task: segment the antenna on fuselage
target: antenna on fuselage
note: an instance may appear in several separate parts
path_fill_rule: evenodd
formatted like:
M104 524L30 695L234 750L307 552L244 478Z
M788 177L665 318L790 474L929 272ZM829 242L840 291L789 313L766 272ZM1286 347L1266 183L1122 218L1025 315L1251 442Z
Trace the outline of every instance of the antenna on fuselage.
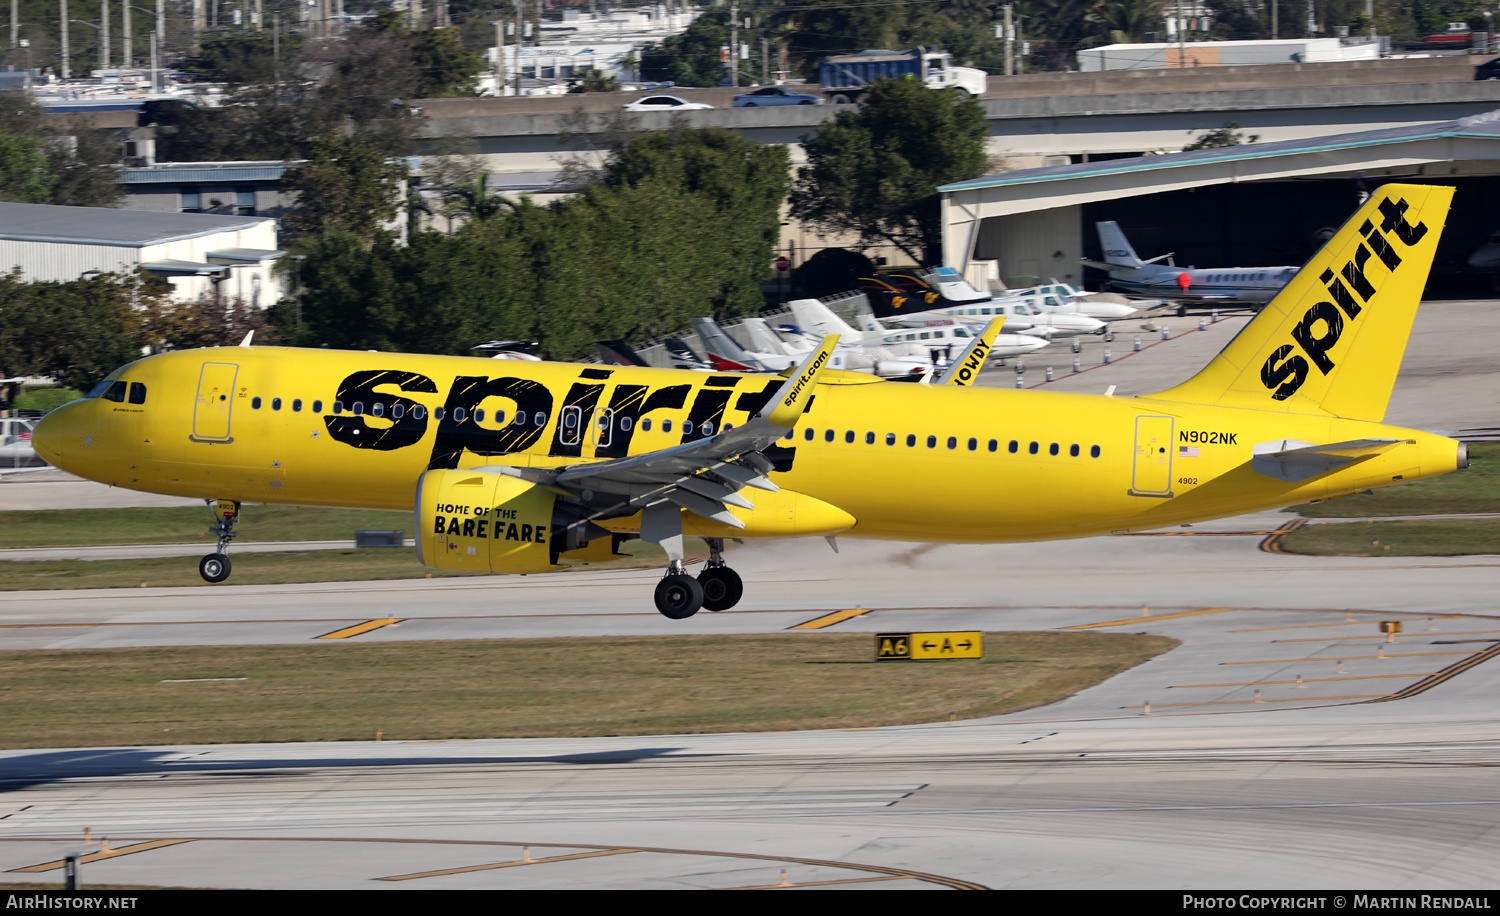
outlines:
M250 347L254 332L254 328L247 333L238 346L241 347Z

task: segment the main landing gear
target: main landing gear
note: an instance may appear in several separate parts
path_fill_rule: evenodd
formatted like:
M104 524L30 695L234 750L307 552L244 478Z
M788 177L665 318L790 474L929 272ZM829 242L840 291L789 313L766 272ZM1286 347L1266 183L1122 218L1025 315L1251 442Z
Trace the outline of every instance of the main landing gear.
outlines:
M205 556L200 560L199 571L203 579L210 583L218 583L224 581L230 576L232 565L227 555L228 546L235 536L234 525L238 519L240 503L228 500L206 500L215 516L215 525L209 530L216 534L218 539L216 552Z
M707 538L711 558L697 578L688 575L681 560L672 561L665 576L655 589L655 602L660 613L671 619L683 619L693 616L701 607L715 612L729 609L738 603L743 593L743 584L739 575L726 566L722 558L723 540L719 538Z

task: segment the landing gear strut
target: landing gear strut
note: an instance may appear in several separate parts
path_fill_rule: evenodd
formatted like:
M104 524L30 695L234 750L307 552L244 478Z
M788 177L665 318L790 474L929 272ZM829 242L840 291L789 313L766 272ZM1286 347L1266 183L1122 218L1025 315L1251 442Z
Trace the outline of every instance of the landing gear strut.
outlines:
M726 566L722 558L723 540L719 538L708 538L707 542L711 553L709 561L698 577L697 582L701 585L704 596L702 606L708 610L716 612L726 610L738 603L743 593L743 583L738 574Z
M201 577L209 583L220 583L230 576L232 565L227 555L228 544L236 537L234 527L239 515L240 503L228 500L206 500L215 516L215 525L210 529L218 538L216 552L205 556L200 560L199 569Z

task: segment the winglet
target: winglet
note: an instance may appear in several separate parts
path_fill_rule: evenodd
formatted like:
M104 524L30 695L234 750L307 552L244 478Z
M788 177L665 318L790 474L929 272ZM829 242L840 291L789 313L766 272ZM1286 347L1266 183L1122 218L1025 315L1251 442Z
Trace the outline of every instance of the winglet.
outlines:
M942 385L971 386L983 367L1005 320L1003 316L991 320L980 334L971 340L958 357L951 362L937 383Z
M789 429L796 424L812 396L819 375L828 362L839 339L839 335L835 334L824 338L822 344L807 357L793 372L779 389L775 398L760 410L759 416L773 425Z

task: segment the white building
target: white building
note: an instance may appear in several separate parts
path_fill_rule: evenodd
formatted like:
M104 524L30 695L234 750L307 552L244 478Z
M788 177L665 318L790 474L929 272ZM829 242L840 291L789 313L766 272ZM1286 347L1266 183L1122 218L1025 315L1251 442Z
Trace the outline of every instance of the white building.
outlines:
M508 80L504 95L514 95L517 73L522 77L522 92L528 94L544 93L550 88L565 92L566 83L581 79L591 71L599 71L625 82L636 79L624 63L630 56L638 60L643 47L683 32L702 11L696 8L684 9L656 6L635 10L621 10L603 14L588 13L577 10L564 10L562 21L543 21L538 41L506 45L503 70ZM480 76L481 93L494 96L494 68L496 48L490 47L484 52L492 72Z
M281 299L281 285L273 273L275 262L286 253L276 248L276 221L268 218L79 207L66 207L0 202L0 271L18 268L26 281L72 281L92 272L128 271L139 267L170 281L177 298L192 299L217 294L226 297L238 297L256 308L265 308Z

